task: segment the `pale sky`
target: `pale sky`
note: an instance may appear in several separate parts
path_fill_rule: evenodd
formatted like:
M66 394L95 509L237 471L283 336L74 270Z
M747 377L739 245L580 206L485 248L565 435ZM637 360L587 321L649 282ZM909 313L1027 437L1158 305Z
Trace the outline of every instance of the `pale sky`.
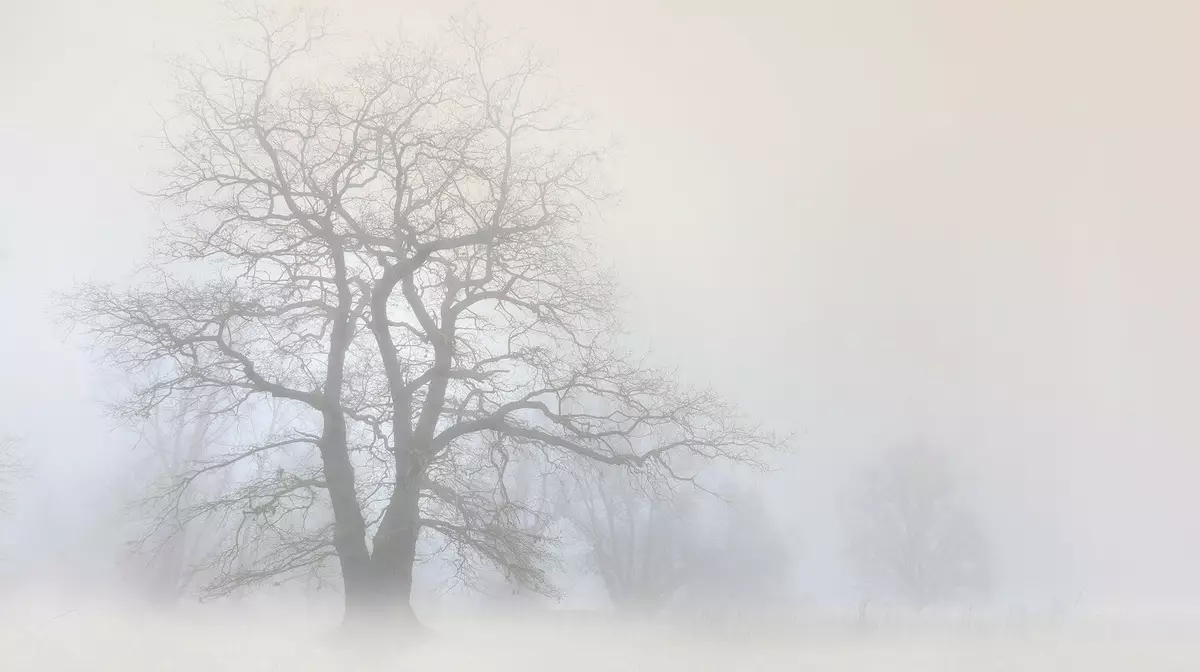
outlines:
M1183 0L890 1L491 0L474 3L499 30L520 32L553 57L559 77L594 116L594 128L619 142L612 174L623 196L597 225L629 294L630 330L690 381L714 385L769 425L799 432L799 452L774 479L774 500L804 549L797 570L815 594L838 571L831 496L863 458L893 442L919 434L977 459L1010 591L1044 595L1082 592L1099 600L1200 598L1200 498L1191 487L1200 466L1195 417L1200 343L1197 181L1200 177L1200 97L1195 86L1200 4ZM48 322L49 294L79 279L123 273L137 258L154 214L134 192L154 157L138 134L154 131L150 105L163 96L161 54L204 42L218 26L215 2L45 0L7 3L0 44L0 290L5 329L0 332L0 429L27 437L47 476L20 517L21 539L37 539L35 522L64 526L96 514L88 499L117 479L127 452L101 414L104 384L84 353ZM385 36L394 27L427 32L455 10L454 2L348 0L335 5L343 28Z

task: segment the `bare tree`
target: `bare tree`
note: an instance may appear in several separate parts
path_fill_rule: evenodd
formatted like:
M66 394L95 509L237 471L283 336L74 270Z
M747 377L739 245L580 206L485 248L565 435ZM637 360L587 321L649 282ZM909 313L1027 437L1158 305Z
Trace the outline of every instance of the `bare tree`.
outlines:
M697 614L726 620L744 615L748 611L758 612L765 608L785 604L788 598L792 556L785 536L780 531L760 495L749 487L728 483L722 488L723 498L709 502L718 507L718 511L707 511L703 517L708 526L691 532L699 541L692 545L693 560L686 585L682 587L678 606Z
M137 474L137 491L132 508L138 523L142 525L144 515L149 513L149 525L135 533L130 560L136 565L137 577L154 603L165 606L175 603L185 591L197 570L201 570L210 545L219 531L219 521L194 515L197 505L226 493L236 474L224 469L202 478L196 473L207 465L211 456L221 454L221 438L233 425L231 416L214 413L216 399L210 395L194 400L181 395L155 407L145 424L139 442L149 458L146 470ZM183 492L177 492L182 483L188 483Z
M538 605L544 597L559 597L558 592L548 577L549 570L560 568L556 553L561 541L557 528L560 521L554 499L557 480L553 469L544 463L540 455L526 452L503 456L511 462L505 470L505 478L496 485L505 489L502 499L508 501L514 512L513 526L523 538L536 541L536 551L540 557L531 559L540 571L531 577L518 574L505 574L502 567L497 577L494 566L491 585L479 586L500 603L510 606L527 607ZM456 577L461 577L464 573L462 568L457 568ZM456 558L461 561L462 555L458 554Z
M28 474L27 466L18 453L20 442L14 437L0 437L0 512L4 511L11 505L13 488L26 478Z
M846 513L847 549L867 592L865 599L897 597L912 608L922 609L936 602L976 595L986 589L988 580L988 556L982 530L972 510L959 473L948 456L918 442L895 447L886 454L880 464L868 470L849 498Z
M695 503L690 492L654 488L652 483L640 482L636 473L606 465L600 465L572 474L563 490L560 510L587 549L588 565L600 576L613 607L624 612L655 613L666 607L677 591L690 581L700 563L700 546L694 519Z
M779 604L786 594L790 559L787 547L759 497L752 491L726 483L720 493L700 488L672 488L644 480L628 470L603 466L571 474L562 495L561 511L580 541L586 546L589 565L600 577L616 609L651 614L667 609L696 615L730 617L744 608L758 609L768 604Z
M254 34L238 62L208 60L181 66L178 115L169 118L163 135L177 159L159 196L179 210L158 238L148 285L82 287L70 304L110 358L148 380L125 408L137 416L180 394L214 397L214 413L235 413L262 396L290 405L303 420L286 430L210 459L195 475L267 458L283 467L242 484L235 495L210 502L209 514L242 516L240 527L272 550L213 589L232 589L318 567L336 555L345 589L347 622L412 619L409 600L422 530L460 557L464 578L485 562L525 585L545 589L545 541L523 523L530 512L503 487L514 454L535 454L549 466L591 462L637 469L648 477L690 480L696 467L719 458L750 463L782 441L743 423L733 409L710 392L686 390L616 348L615 286L590 251L585 225L602 192L597 171L600 155L552 95L537 59L525 55L506 68L501 48L476 21L455 24L461 58L399 45L373 52L344 70L316 57L322 27L299 19L279 22L261 13L244 18ZM229 546L231 568L246 544Z

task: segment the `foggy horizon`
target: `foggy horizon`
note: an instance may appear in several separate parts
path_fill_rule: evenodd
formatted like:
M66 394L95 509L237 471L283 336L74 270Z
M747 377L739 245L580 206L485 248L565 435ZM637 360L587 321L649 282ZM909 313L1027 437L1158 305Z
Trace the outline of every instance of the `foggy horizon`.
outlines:
M587 114L587 139L607 148L604 173L617 196L582 221L616 280L625 342L684 385L713 390L764 431L790 436L787 449L769 456L770 471L732 476L761 500L786 555L786 604L798 611L850 613L869 600L846 552L845 496L891 449L920 442L954 458L987 543L988 595L966 601L978 611L1194 612L1200 604L1200 502L1189 483L1200 466L1192 404L1200 359L1188 355L1200 334L1200 265L1195 264L1200 98L1187 83L1200 49L1193 37L1200 6L1172 2L1124 3L780 2L479 0L473 3L348 1L329 4L331 52L369 52L370 40L442 41L448 20L473 9L495 32L544 56L567 101ZM14 437L27 471L0 520L0 586L16 595L26 585L120 594L131 524L128 506L147 460L137 426L123 425L107 413L128 391L131 378L103 358L59 300L85 282L125 281L149 255L148 241L169 216L137 191L160 187L155 171L171 161L154 140L171 90L171 55L209 51L230 29L222 2L11 2L0 32L0 78L9 94L0 121L0 296L6 314L0 437ZM608 610L614 603L595 573L573 558L562 563L555 609ZM440 568L417 566L412 589L418 612L484 600L467 588L439 593ZM297 3L272 0L257 4L286 10ZM270 586L253 592L270 602Z

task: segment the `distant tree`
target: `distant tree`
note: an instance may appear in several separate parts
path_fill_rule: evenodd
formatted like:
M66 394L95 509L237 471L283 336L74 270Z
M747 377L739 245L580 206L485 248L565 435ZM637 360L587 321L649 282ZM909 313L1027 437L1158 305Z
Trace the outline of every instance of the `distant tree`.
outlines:
M530 558L546 571L558 568L557 552L560 540L556 528L559 521L553 499L555 483L553 471L538 455L517 453L508 458L511 462L503 469L504 475L499 485L504 491L503 497L512 509L512 527L525 538L535 541L537 557ZM547 597L558 597L557 589L552 585L531 584L523 580L523 575L505 573L501 567L497 577L493 569L493 578L489 585L478 586L498 604L521 607L537 606ZM462 577L465 570L458 568L455 576ZM453 554L459 559L463 554Z
M0 512L5 511L12 504L13 496L13 490L29 476L29 468L27 463L20 454L21 442L14 437L0 437Z
M724 615L778 601L786 594L790 563L788 548L759 495L748 489L727 485L720 494L696 487L663 488L641 479L636 472L603 468L568 482L561 510L576 536L587 549L588 564L601 579L616 609L653 614L668 609Z
M566 481L559 510L586 548L588 565L601 579L612 604L618 611L652 613L660 611L690 579L697 566L695 504L690 492L656 488L631 471L602 466L576 473Z
M615 284L591 251L586 223L603 196L600 155L553 93L536 58L521 55L507 64L501 46L474 20L456 23L456 56L394 44L355 59L320 60L321 25L256 12L237 23L250 31L240 54L181 66L177 106L163 133L174 161L158 194L175 215L155 240L152 273L132 288L86 285L69 301L69 315L85 323L111 361L146 380L124 409L141 418L168 398L211 394L220 413L236 415L258 399L273 398L300 418L279 434L235 445L182 480L261 461L277 467L240 481L234 492L207 502L210 513L240 520L221 563L225 579L210 583L214 593L288 579L334 560L340 568L348 622L367 625L415 619L409 602L420 539L457 554L466 573L491 565L522 585L546 589L542 540L525 525L528 512L503 487L507 466L519 451L540 453L546 464L591 463L633 469L660 480L693 478L682 462L698 467L715 460L754 461L782 440L747 424L715 393L687 389L620 350Z
M765 607L785 604L789 596L792 557L786 536L782 534L761 495L748 487L729 485L724 490L723 499L716 501L717 510L709 513L713 519L707 526L692 533L699 540L691 545L694 560L681 596L681 607L716 617L734 617L748 610L755 611Z
M155 407L144 425L140 441L149 458L146 473L138 474L133 512L140 522L143 514L150 513L150 520L142 524L133 543L133 561L137 564L138 577L153 602L160 605L172 605L186 590L194 572L202 568L214 530L209 517L197 514L198 504L216 497L229 486L233 474L224 470L189 478L222 453L219 442L221 435L229 427L230 417L216 413L216 398L209 396L192 399L181 396Z
M878 465L869 468L848 495L845 522L848 555L858 573L867 600L894 598L913 608L922 609L934 603L975 596L985 591L988 585L988 551L980 524L973 512L961 473L947 455L922 444L910 443L889 450Z

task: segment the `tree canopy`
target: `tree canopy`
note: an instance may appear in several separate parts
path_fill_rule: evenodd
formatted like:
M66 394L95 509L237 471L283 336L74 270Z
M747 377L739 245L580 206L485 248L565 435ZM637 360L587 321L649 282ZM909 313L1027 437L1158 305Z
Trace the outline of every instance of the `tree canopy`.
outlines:
M143 417L169 398L204 398L211 415L245 415L264 399L287 406L298 420L198 459L167 496L177 503L197 475L264 464L218 500L194 502L197 511L239 519L225 557L238 557L249 544L264 545L251 564L227 563L207 587L212 594L302 574L337 557L345 589L348 620L372 621L381 614L412 617L408 602L423 535L436 549L456 552L464 580L482 563L498 567L524 585L547 589L542 563L551 541L526 523L530 511L505 488L508 467L523 455L554 471L594 462L639 471L644 477L688 481L714 459L759 465L762 451L781 446L783 440L748 423L715 392L686 388L618 346L617 286L590 243L595 211L605 198L603 153L556 95L543 65L531 54L515 58L475 20L455 22L453 47L441 50L391 43L347 62L322 54L326 28L301 16L282 19L260 12L241 17L238 55L180 62L177 97L162 129L166 150L175 158L154 195L168 213L145 269L127 285L81 285L69 304L111 361L136 375L140 386L120 409L130 417Z

